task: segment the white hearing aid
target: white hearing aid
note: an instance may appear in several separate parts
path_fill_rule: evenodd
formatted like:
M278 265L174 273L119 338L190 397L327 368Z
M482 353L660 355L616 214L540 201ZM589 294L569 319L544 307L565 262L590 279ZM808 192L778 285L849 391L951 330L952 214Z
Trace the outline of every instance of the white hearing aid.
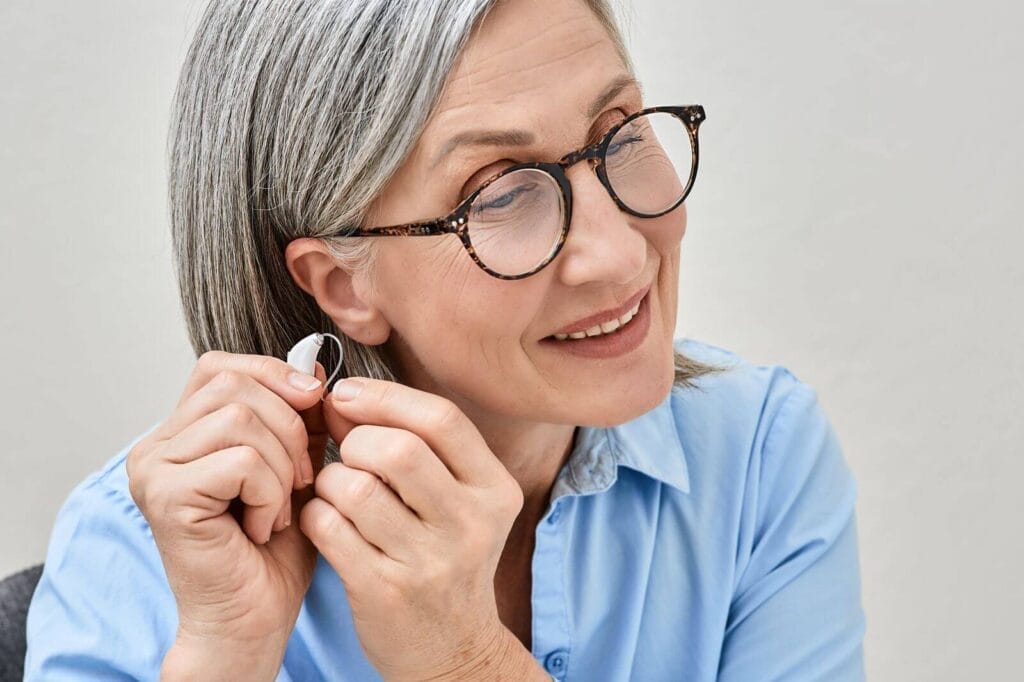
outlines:
M315 365L317 357L326 337L333 339L337 346L339 355L337 366L328 378L324 385L329 385L334 376L340 371L344 353L343 347L340 341L335 335L328 333L313 333L297 342L288 352L286 362L298 371L311 375L315 375Z

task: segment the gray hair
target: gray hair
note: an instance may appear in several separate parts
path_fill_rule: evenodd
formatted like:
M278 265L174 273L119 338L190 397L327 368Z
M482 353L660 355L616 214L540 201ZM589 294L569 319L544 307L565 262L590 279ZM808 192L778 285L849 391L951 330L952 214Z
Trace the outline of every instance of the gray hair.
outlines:
M185 59L175 93L168 141L170 218L179 289L191 343L197 356L211 349L284 358L290 346L313 331L332 332L342 340L345 360L339 375L397 380L384 346L365 346L345 336L310 296L292 281L282 253L288 241L302 237L322 238L342 268L373 268L373 239L324 237L349 225L361 224L372 201L410 153L442 92L448 74L473 29L497 0L214 0L207 5ZM635 72L608 0L583 0L607 29L629 71ZM694 378L720 369L675 353L675 383L692 388ZM338 356L330 343L322 350L321 361L330 371Z

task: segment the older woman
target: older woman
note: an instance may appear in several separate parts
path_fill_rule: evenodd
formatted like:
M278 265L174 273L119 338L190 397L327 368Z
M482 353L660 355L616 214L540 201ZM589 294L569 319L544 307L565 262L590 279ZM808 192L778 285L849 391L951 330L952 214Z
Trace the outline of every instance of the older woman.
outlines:
M704 110L699 104L646 103L606 0L269 0L260 2L214 1L202 19L180 78L171 138L170 199L180 287L197 363L172 414L135 439L72 493L59 515L29 616L26 678L429 680L860 680L864 618L860 603L853 478L814 390L781 366L757 366L728 351L690 339L674 340L680 250ZM338 354L323 354L314 378L294 371L282 360L292 344L314 331L333 331L344 345L343 381L325 386Z

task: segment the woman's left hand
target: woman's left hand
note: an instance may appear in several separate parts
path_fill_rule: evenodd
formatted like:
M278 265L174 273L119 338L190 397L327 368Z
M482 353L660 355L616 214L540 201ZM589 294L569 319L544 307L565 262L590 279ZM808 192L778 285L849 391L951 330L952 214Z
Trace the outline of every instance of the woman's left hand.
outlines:
M477 428L454 403L441 397L393 382L359 378L345 381L364 386L358 396L346 402L333 395L323 403L324 415L343 462L326 465L315 479L315 496L301 509L300 526L339 575L345 586L357 634L368 659L385 679L486 679L496 671L491 669L517 640L498 618L494 588L494 575L508 535L525 501L520 486L487 445Z

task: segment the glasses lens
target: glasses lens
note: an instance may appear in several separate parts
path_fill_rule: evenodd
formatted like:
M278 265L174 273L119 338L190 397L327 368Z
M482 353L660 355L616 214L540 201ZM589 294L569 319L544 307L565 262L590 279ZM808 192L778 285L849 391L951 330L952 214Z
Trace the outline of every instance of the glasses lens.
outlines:
M535 169L521 169L507 173L485 187L470 206L468 217L468 235L477 257L491 270L507 276L517 276L531 271L547 259L555 249L561 234L564 220L564 199L557 181L548 173Z
M607 177L616 194L623 203L635 212L650 215L661 213L675 206L682 196L689 181L693 157L691 139L683 122L672 113L656 112L637 117L625 124L610 141L605 158Z

